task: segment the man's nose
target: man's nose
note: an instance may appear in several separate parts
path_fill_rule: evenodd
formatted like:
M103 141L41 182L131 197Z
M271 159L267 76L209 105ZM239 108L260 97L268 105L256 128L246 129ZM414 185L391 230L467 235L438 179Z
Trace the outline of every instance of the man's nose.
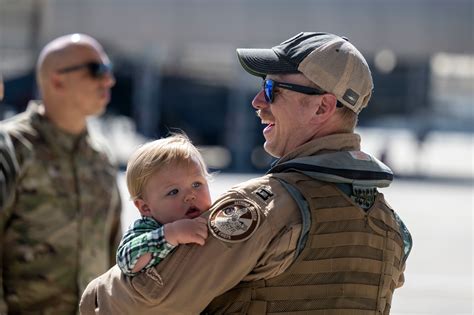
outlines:
M252 106L256 109L262 109L268 107L269 105L266 101L263 89L261 89L255 96L253 100L252 101Z
M110 88L114 86L116 82L116 80L114 74L112 72L108 72L110 73L105 74L102 79L103 84L108 88Z

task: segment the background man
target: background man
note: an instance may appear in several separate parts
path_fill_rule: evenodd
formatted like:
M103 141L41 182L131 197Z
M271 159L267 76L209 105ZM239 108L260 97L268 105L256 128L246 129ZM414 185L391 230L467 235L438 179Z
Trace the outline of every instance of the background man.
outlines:
M206 215L211 235L204 246L184 245L168 256L161 264L134 278L123 276L115 266L87 286L81 301L82 314L196 314L204 310L210 314L264 314L268 313L301 314L388 314L394 289L403 285L405 262L411 248L411 238L403 223L385 201L378 188L388 186L394 176L389 168L369 155L360 151L360 136L354 133L358 113L368 104L373 88L371 73L363 56L347 39L324 33L301 33L270 49L237 49L238 57L245 70L264 79L263 88L255 97L252 104L264 125L265 151L279 158L267 175L235 186L217 200Z
M6 137L4 143L9 144L9 152L14 151L13 162L0 158L3 170L11 170L4 176L11 189L5 189L0 215L0 256L1 272L0 313L57 314L75 314L81 293L89 281L107 269L114 261L116 247L121 236L120 225L121 204L116 178L116 170L100 143L89 134L86 125L86 117L103 113L110 99L110 90L115 82L108 58L100 44L94 39L84 34L73 34L60 37L47 44L41 52L37 64L37 81L43 102L32 101L25 112L0 123L0 129ZM11 171L14 164L15 173Z

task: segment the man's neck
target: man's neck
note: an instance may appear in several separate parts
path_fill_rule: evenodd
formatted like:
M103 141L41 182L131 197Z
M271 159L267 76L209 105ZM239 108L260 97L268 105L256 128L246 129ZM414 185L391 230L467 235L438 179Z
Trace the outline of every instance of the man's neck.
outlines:
M83 132L86 128L86 118L77 114L76 112L72 111L64 107L60 107L64 104L55 104L48 101L47 105L45 100L44 105L44 110L42 114L52 122L55 126L64 131L73 135L77 135Z

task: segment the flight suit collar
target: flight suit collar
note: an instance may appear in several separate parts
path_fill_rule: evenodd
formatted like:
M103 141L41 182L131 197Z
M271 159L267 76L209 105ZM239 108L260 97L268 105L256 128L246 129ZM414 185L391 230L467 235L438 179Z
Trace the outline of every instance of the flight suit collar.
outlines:
M52 149L58 153L63 152L74 153L87 147L87 141L88 133L87 129L82 132L78 135L72 134L60 129L53 124L48 118L41 114L43 110L42 108L44 105L38 101L30 101L27 108L27 112L31 115L31 122L37 131L41 134Z
M361 140L359 135L354 133L343 133L341 134L334 134L319 138L306 143L300 146L293 151L282 157L275 162L273 166L293 159L298 157L302 157L338 151L345 151L360 150L360 142Z

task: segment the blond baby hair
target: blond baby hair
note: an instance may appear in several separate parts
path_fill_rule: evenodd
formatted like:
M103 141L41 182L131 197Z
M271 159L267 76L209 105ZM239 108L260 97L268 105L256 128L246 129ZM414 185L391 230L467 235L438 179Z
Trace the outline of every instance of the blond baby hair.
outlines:
M209 174L201 153L199 151L185 134L172 134L171 136L146 143L135 151L131 156L127 164L126 177L127 186L132 200L134 201L143 197L143 191L146 184L150 177L158 171L170 165L185 165L194 161L198 163L202 170L204 176L209 179Z

